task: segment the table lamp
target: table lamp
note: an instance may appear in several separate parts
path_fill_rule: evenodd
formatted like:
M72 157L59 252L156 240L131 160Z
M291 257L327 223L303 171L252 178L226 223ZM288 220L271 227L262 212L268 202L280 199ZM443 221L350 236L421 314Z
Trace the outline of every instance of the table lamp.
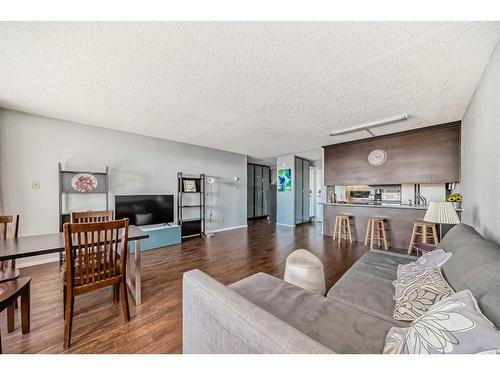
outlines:
M442 224L459 224L460 220L454 207L451 202L431 202L428 207L423 220L427 222L435 223L439 224L440 234L439 233L440 241L442 238Z

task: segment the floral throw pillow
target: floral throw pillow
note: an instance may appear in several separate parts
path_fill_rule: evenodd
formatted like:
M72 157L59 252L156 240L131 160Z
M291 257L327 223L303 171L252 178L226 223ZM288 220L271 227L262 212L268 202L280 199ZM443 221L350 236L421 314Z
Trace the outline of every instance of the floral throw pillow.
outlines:
M444 299L430 308L427 312L410 324L408 328L392 327L387 334L383 354L461 354L484 353L497 353L500 349L500 331L482 314L472 293L468 290L464 290Z
M393 282L395 289L394 299L395 305L393 317L397 320L406 321L412 321L419 317L427 311L436 303L447 297L452 295L454 291L448 284L442 275L440 268L437 267L419 272L409 273Z
M409 273L416 272L420 272L430 268L439 267L443 265L452 255L452 252L446 252L442 249L437 249L423 255L413 262L403 265L399 265L397 269L397 277L399 278Z

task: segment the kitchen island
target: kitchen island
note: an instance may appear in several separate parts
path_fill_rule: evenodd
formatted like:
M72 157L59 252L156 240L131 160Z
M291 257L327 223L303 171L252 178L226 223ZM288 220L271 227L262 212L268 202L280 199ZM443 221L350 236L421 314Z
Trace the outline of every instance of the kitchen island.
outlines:
M358 204L336 203L324 203L323 218L323 234L327 236L333 236L334 223L336 215L347 215L351 216L351 226L353 241L363 242L365 237L368 218L373 217L382 218L386 219L385 224L389 246L393 248L407 249L409 244L414 222L419 221L423 221L427 207L421 206L413 206L397 204ZM448 228L443 227L443 232L446 232ZM460 215L459 209L457 212Z

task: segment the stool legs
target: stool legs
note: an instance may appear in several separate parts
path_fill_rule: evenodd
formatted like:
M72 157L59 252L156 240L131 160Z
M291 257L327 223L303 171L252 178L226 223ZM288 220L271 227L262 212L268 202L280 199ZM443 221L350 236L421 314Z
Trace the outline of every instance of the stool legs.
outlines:
M347 216L336 216L333 234L333 240L337 239L338 243L340 244L342 239L349 240L350 243L352 243L352 235L350 225L350 218Z
M369 243L370 249L373 249L375 241L376 241L379 248L383 245L384 250L388 250L388 243L385 231L384 219L378 219L370 218L368 221L366 233L365 238L365 246Z
M349 218L346 218L347 226L347 232L349 240L349 241L352 245L352 240L351 229L350 222Z
M333 240L335 240L337 235L338 226L339 218L337 215L335 218L335 220L333 234Z
M371 225L370 236L370 249L373 249L375 233L375 225L373 221L372 221Z
M433 240L435 245L437 245L438 241L438 238L436 226L434 225L432 228L433 236ZM442 232L441 235L442 237Z
M436 225L431 223L423 222L414 223L412 232L410 242L408 249L408 254L411 254L414 246L417 240L417 237L421 237L422 243L430 243L437 244L438 240Z
M381 227L382 227L381 231L382 233L382 237L385 251L386 250L388 250L388 245L386 236L385 229L383 222L381 222Z
M417 229L416 231L417 225L418 224L414 224L413 227L412 233L408 250L408 254L411 254L412 252L413 246L415 242L415 238L417 234Z
M364 245L368 245L368 242L370 238L370 232L371 222L372 221L368 220L367 225L365 237Z
M342 218L339 218L338 231L338 237L337 235L338 244L342 243L341 242L343 229Z

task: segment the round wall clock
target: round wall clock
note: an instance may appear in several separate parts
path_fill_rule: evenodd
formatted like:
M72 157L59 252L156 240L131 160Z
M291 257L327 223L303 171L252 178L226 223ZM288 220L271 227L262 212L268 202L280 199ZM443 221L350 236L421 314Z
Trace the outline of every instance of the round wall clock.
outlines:
M368 156L368 160L371 165L378 166L384 164L387 158L387 153L382 149L376 149L372 151L371 151Z
M71 181L71 185L73 189L81 193L89 192L95 190L97 187L97 181L96 177L90 174L86 173L79 173L75 175L74 175Z

